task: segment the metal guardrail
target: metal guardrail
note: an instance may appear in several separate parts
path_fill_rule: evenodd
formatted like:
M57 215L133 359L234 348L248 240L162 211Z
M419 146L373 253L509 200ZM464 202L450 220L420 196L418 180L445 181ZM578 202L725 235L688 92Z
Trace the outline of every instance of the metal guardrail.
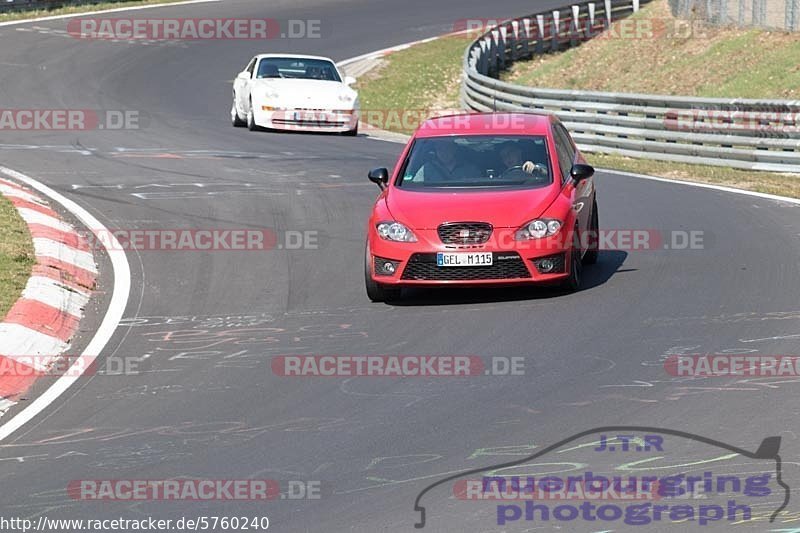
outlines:
M515 61L529 59L535 55L566 49L597 35L615 21L639 10L640 5L651 0L605 0L598 2L585 2L562 9L540 13L507 21L488 30L470 44L464 54L461 103L464 108L482 111L542 111L556 114L571 131L576 142L582 151L617 154L632 157L768 171L800 173L800 101L710 98L550 89L525 86L500 81L496 78Z

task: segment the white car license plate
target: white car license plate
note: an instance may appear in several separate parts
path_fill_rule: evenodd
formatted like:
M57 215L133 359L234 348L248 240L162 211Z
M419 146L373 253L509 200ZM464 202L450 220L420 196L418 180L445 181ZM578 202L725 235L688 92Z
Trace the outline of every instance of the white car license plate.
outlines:
M493 256L491 252L485 253L445 253L439 252L437 255L437 265L441 267L490 266L493 264Z
M311 122L328 122L327 113L317 112L295 112L294 117L294 121Z

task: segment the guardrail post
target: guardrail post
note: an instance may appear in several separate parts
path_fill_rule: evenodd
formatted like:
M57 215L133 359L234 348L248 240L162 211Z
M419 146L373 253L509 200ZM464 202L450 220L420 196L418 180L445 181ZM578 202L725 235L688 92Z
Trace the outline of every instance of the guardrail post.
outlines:
M494 37L494 30L489 37L489 49L487 71L487 75L494 76L497 72L497 45L496 41Z
M506 67L506 41L506 36L507 30L505 26L501 26L497 32L497 40L498 62L498 71L504 70Z
M605 12L607 20L607 24L609 28L613 22L612 17L612 11L611 0L604 0Z
M573 20L571 25L570 34L570 46L572 47L576 46L580 28L579 29L580 6L578 5L571 6L572 12L572 16Z
M553 21L551 45L551 51L555 52L559 49L558 42L558 36L560 28L560 13L557 9L552 12Z
M640 8L640 0L633 0L632 4L633 10L634 12L638 12Z
M510 35L508 39L509 48L510 52L510 58L512 63L518 59L517 45L519 41L519 21L515 20L511 22L511 30Z
M593 29L595 22L595 4L594 2L590 2L586 5L588 5L589 20L589 24Z
M485 75L491 75L490 68L490 58L493 52L492 45L492 40L490 36L486 36L481 42L481 47L483 51L482 58L482 68L481 73Z
M478 71L478 66L481 54L478 48L473 47L470 52L469 61L468 65L469 67Z
M490 47L490 43L487 39L483 39L480 44L482 52L480 59L480 70L483 75L488 75L489 71L489 61Z
M524 18L522 21L522 26L521 30L523 33L523 37L521 41L521 48L520 52L522 56L527 58L531 57L530 50L531 28L531 18Z
M536 16L538 31L538 37L536 45L536 53L541 55L544 51L545 27L544 15L540 14Z

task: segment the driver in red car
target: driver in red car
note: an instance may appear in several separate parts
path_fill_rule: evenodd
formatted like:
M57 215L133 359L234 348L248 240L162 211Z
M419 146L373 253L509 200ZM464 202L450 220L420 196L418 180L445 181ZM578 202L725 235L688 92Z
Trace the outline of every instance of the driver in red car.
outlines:
M532 161L523 159L523 150L518 143L514 141L508 141L500 150L500 157L502 162L505 166L504 175L508 175L516 171L520 171L529 175L538 174L536 175L547 177L547 166L535 163Z

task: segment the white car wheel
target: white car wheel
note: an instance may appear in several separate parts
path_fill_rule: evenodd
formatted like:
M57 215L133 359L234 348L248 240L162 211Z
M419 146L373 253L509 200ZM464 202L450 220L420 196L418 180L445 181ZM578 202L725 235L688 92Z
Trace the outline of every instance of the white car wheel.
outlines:
M258 127L255 121L253 107L252 108L252 101L250 107L247 114L247 126L250 131L257 131Z
M232 104L231 111L231 122L234 127L242 127L246 125L246 122L240 118L238 112L236 108L235 99Z

